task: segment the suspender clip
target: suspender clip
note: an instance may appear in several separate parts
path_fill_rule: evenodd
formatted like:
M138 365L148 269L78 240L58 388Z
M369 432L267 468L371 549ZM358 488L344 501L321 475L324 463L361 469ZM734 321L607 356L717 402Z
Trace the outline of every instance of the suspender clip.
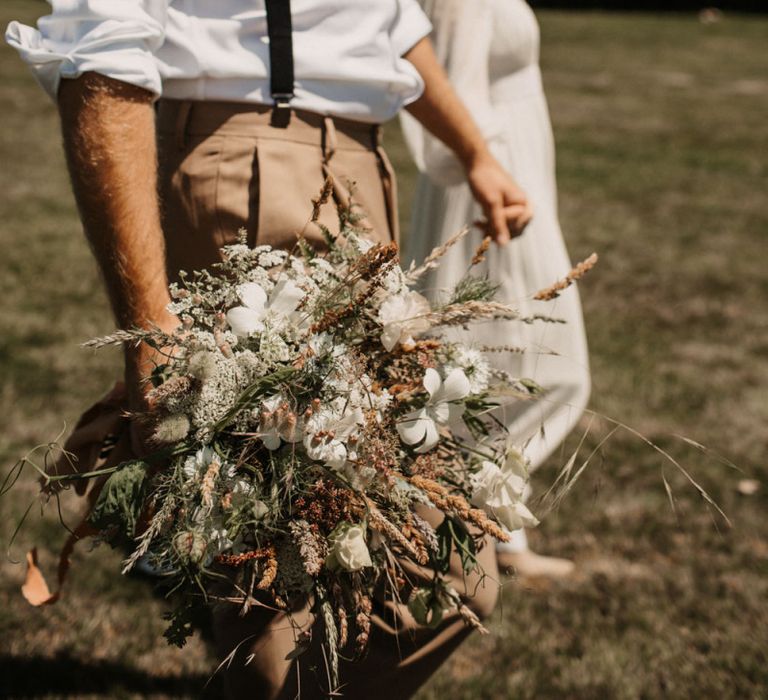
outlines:
M274 101L274 105L271 117L271 126L284 129L289 125L291 116L290 105L290 100L294 97L293 93L273 93L272 97Z
M289 103L294 98L294 93L274 93L271 95L275 103L275 108L280 109L286 109L290 107Z

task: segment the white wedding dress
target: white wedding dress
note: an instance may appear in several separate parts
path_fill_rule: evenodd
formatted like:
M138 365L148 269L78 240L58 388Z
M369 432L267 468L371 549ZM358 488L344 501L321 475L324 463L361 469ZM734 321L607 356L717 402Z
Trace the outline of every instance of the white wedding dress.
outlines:
M485 134L493 153L528 195L534 208L534 218L522 236L503 248L492 246L480 271L486 271L492 280L501 285L496 299L515 305L526 316L541 314L565 320L565 324L496 321L474 324L463 337L477 345L509 345L526 348L523 354L489 354L491 362L515 376L534 380L547 391L543 397L535 401L520 401L504 410L504 420L516 440L523 445L534 469L551 455L577 423L588 401L590 386L587 346L580 302L576 287L571 287L553 302L534 302L532 295L563 277L571 267L558 220L553 136L539 69L539 28L531 8L521 0L424 0L424 4L433 21L435 48L452 82ZM429 251L465 226L483 217L471 194L460 165L441 143L429 135L407 114L402 121L409 147L421 171L406 258L420 261ZM482 236L476 229L448 253L441 266L426 281L424 293L433 297L450 288L464 275ZM514 552L528 547L523 530L513 533L513 542L499 546Z

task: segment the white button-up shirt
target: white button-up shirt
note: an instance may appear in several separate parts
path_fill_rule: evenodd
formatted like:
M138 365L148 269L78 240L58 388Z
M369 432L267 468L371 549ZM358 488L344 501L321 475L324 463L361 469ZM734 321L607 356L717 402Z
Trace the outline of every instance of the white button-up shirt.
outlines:
M52 13L39 20L37 29L13 22L7 27L6 40L19 51L47 92L55 97L61 78L74 78L89 70L145 88L153 93L179 99L240 101L271 104L269 77L269 50L264 0L51 0ZM369 122L384 122L420 95L424 85L414 67L401 57L432 29L416 0L292 0L293 39L296 87L292 107Z

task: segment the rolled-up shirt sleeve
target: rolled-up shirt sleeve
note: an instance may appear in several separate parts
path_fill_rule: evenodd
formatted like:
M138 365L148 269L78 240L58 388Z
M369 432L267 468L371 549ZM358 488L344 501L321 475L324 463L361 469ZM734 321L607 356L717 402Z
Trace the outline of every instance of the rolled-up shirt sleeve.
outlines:
M392 43L398 55L402 56L422 39L430 34L432 30L431 22L423 11L417 0L397 0L398 6L398 16L391 32Z
M52 0L52 12L38 21L37 29L11 21L6 31L6 41L19 52L45 90L55 99L61 78L76 78L87 72L94 72L144 88L159 96L162 90L161 77L154 54L164 42L167 11L170 0Z

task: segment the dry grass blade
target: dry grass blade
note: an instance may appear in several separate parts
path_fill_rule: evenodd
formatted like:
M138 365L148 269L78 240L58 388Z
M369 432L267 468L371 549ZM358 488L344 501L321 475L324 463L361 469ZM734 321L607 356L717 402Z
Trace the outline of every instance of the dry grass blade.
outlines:
M501 302L483 301L468 301L455 304L451 304L431 313L415 318L425 318L433 326L447 326L462 325L479 320L513 320L521 318L518 310Z
M688 437L676 433L672 435L706 455L727 466L743 474L743 470L737 465L727 458L716 451Z
M730 520L722 509L683 465L667 451L637 430L620 421L587 409L585 413L590 415L591 419L578 445L552 485L541 498L542 502L554 494L547 510L554 510L572 489L594 456L610 438L622 429L639 439L675 467L708 505L712 507L728 526L733 526ZM601 418L614 426L591 451L576 472L572 474L577 455L583 445L594 418ZM673 435L686 443L736 469L736 465L721 457L696 441L677 435ZM662 469L662 480L672 511L677 514L671 487Z
M625 424L615 420L607 418L618 427L622 428L641 440L655 451L660 454L678 469L678 470L705 501L716 511L729 527L733 527L731 521L722 509L707 492L679 462L668 452L638 431ZM673 509L674 511L674 504L672 504Z
M406 278L409 283L416 282L428 271L435 268L439 265L439 261L454 245L467 236L471 229L468 227L464 227L460 231L450 238L443 244L434 248L419 267L414 262L406 274Z
M549 287L540 291L534 295L534 299L542 301L549 301L558 297L560 293L585 276L588 272L594 268L598 260L598 254L592 253L589 257L575 266L565 277Z

